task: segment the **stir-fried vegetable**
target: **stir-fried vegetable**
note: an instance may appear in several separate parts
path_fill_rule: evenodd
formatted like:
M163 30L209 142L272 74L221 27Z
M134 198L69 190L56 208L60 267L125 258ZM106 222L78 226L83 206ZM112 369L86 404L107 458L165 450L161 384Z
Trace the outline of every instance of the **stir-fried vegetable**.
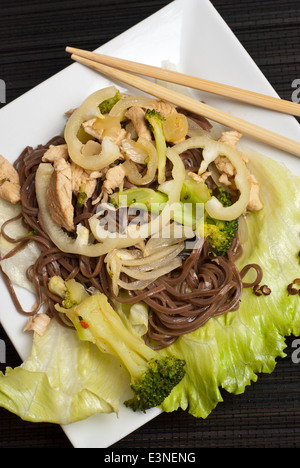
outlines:
M114 86L91 94L72 114L65 127L65 144L49 159L42 158L35 175L34 207L39 206L39 216L29 236L33 244L38 223L42 234L58 248L48 269L38 255L33 269L35 285L40 274L43 289L46 285L46 276L49 271L48 300L57 301L51 309L75 328L63 334L67 343L87 358L89 374L98 368L96 362L103 362L95 383L75 370L70 395L61 362L58 367L62 380L58 387L64 396L61 401L70 409L58 416L59 407L55 383L57 354L49 369L45 367L50 351L45 351L39 367L34 361L35 350L55 334L52 323L44 340L35 340L33 355L24 367L0 376L0 403L10 409L16 396L20 405L13 410L24 417L34 421L35 408L31 408L26 416L26 401L11 388L21 378L28 382L30 398L43 408L37 420L68 423L101 412L117 411L122 392L122 377L124 370L134 396L124 403L131 409L144 411L158 405L168 411L187 407L193 415L205 417L220 399L219 386L239 393L261 371L272 371L277 356L282 354L284 333L299 332L299 318L292 287L282 289L281 279L291 277L288 283L293 286L298 266L293 250L299 222L299 182L286 171L283 178L289 183L289 193L280 178L282 169L265 159L262 165L255 157L246 159L227 138L215 142L207 132L205 137L198 125L167 103L146 97L122 95ZM62 157L68 172L68 199L74 210L74 230L66 232L64 227L49 209L49 184L54 171L60 172L54 157ZM246 261L261 262L268 285L255 284L255 289L243 291L242 267ZM243 245L242 257L233 264L231 248L235 239ZM39 379L43 381L42 388L54 403L52 409L44 411L45 398L39 387ZM111 368L117 377L119 387L113 391L110 378L106 389L105 382ZM153 351L160 333L167 341L163 350ZM61 253L72 254L63 256L61 271L68 276L66 280L57 275ZM145 336L138 335L129 319L132 315ZM255 197L262 186L263 203L255 204ZM257 212L248 216L249 206L257 206ZM78 178L74 183L74 167L80 167ZM252 163L259 181L248 171ZM196 249L187 247L190 240L196 241ZM116 217L113 228L105 222ZM91 403L91 409L83 401L85 396ZM75 361L83 363L84 359L77 355ZM56 185L50 195L56 196ZM91 181L93 190L86 191ZM146 336L151 326L154 333ZM247 235L239 227L244 224ZM276 218L274 206L280 215ZM195 308L200 315L193 315Z
M81 339L93 342L102 352L110 354L116 357L125 371L129 375L133 397L126 401L125 405L135 410L140 410L144 412L153 407L161 405L175 387L185 376L184 361L173 356L169 357L162 357L154 350L145 345L142 339L130 331L130 325L124 324L120 317L110 305L105 294L96 294L82 301L79 305L69 309L58 308L70 318L78 332Z

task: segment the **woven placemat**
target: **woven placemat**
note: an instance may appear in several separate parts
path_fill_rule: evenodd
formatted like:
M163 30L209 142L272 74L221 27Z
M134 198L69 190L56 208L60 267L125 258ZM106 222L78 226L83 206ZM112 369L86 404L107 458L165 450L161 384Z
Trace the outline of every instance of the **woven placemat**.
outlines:
M144 1L132 0L126 1L92 0L86 5L79 0L46 2L32 0L12 1L1 7L0 48L0 78L6 81L8 103L70 64L63 47L67 44L93 50L171 2L159 0ZM117 443L112 448L175 448L298 448L300 444L300 406L299 399L300 377L300 364L295 364L292 359L294 336L287 339L286 359L278 359L278 364L272 375L260 375L257 382L246 389L243 395L229 395L224 393L224 402L219 404L206 420L198 420L183 411L161 415ZM299 35L300 27L300 4L294 1L263 0L231 1L213 0L214 5L281 97L290 100L293 90L292 84L300 75ZM60 426L48 424L33 424L22 421L14 415L0 408L0 448L73 448ZM19 365L21 361L1 326L0 337L6 344L6 361L11 368ZM0 364L0 370L4 371L6 365Z

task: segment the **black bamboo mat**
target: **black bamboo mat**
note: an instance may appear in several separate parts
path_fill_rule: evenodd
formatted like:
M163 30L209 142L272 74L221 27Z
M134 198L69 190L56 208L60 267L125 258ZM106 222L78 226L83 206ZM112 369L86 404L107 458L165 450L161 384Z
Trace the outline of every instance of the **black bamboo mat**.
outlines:
M0 16L0 78L6 82L8 103L70 64L69 59L64 52L64 47L68 44L92 50L113 38L171 2L162 0L88 0L84 3L79 0L43 2L39 0L13 0L1 3ZM300 364L293 363L292 356L295 336L287 340L286 359L278 359L278 364L272 375L261 375L256 383L246 389L244 394L237 396L223 394L224 399L206 420L197 420L182 411L161 415L114 445L111 449L124 448L169 449L222 448L300 448ZM293 0L248 0L241 2L237 0L212 0L213 4L282 98L291 100L294 80L300 79L300 2ZM32 424L23 421L0 408L0 448L73 448L61 428L50 424ZM0 338L6 342L6 364L12 367L20 365L20 360L4 331L0 325ZM0 371L6 367L1 363Z

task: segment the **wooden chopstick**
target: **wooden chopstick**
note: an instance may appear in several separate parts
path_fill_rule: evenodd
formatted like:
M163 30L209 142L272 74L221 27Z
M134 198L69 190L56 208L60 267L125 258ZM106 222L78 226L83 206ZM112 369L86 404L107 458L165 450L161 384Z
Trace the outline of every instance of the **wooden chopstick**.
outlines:
M80 49L70 47L66 47L66 51L77 56L89 59L102 64L141 75L170 82L191 88L203 91L244 102L257 106L296 116L300 116L300 104L274 97L269 96L246 90L187 75L177 72L122 59L112 57Z
M142 78L128 73L118 69L112 68L85 58L72 54L70 58L88 67L109 77L127 84L128 85L155 97L181 107L189 111L203 116L213 121L235 130L241 133L249 136L294 155L300 158L300 143L248 122L207 105L203 103Z

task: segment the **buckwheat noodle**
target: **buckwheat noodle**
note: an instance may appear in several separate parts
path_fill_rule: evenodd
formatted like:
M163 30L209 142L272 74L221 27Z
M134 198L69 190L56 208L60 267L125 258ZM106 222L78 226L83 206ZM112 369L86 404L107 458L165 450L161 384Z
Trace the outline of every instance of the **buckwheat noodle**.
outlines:
M207 241L196 238L193 250L182 252L182 266L168 274L159 278L142 291L130 291L127 298L116 297L113 292L111 279L104 264L104 256L97 258L88 258L77 255L63 253L53 244L43 225L38 206L35 191L35 175L44 154L51 145L59 145L65 143L62 137L56 136L45 145L40 145L36 148L26 147L14 164L20 178L22 214L4 223L1 229L2 236L8 241L17 244L4 258L10 258L22 249L30 242L36 242L40 249L40 255L36 262L27 270L27 277L33 284L37 299L32 311L25 311L21 305L7 275L1 270L2 276L18 312L28 316L36 314L45 304L47 313L64 326L73 327L70 323L56 311L54 305L62 300L48 290L48 281L53 276L60 276L65 280L73 278L85 285L88 290L97 290L107 295L110 300L130 304L141 301L149 306L149 325L145 340L148 345L156 349L165 348L174 342L179 336L196 330L211 318L238 309L243 289L259 283L262 278L262 269L257 265L247 265L240 273L235 265L235 261L241 253L241 247L237 236L227 257L213 257L209 255ZM7 225L19 219L28 228L30 235L16 239L11 238L5 231ZM189 150L181 156L188 170L198 170L202 155L200 150ZM97 206L92 205L93 197L82 210L76 210L74 224L82 223L88 227L88 219L96 212ZM251 283L244 283L243 279L250 269L256 270L256 279ZM99 181L94 198L99 194L101 181ZM121 279L125 281L128 279L124 273Z

